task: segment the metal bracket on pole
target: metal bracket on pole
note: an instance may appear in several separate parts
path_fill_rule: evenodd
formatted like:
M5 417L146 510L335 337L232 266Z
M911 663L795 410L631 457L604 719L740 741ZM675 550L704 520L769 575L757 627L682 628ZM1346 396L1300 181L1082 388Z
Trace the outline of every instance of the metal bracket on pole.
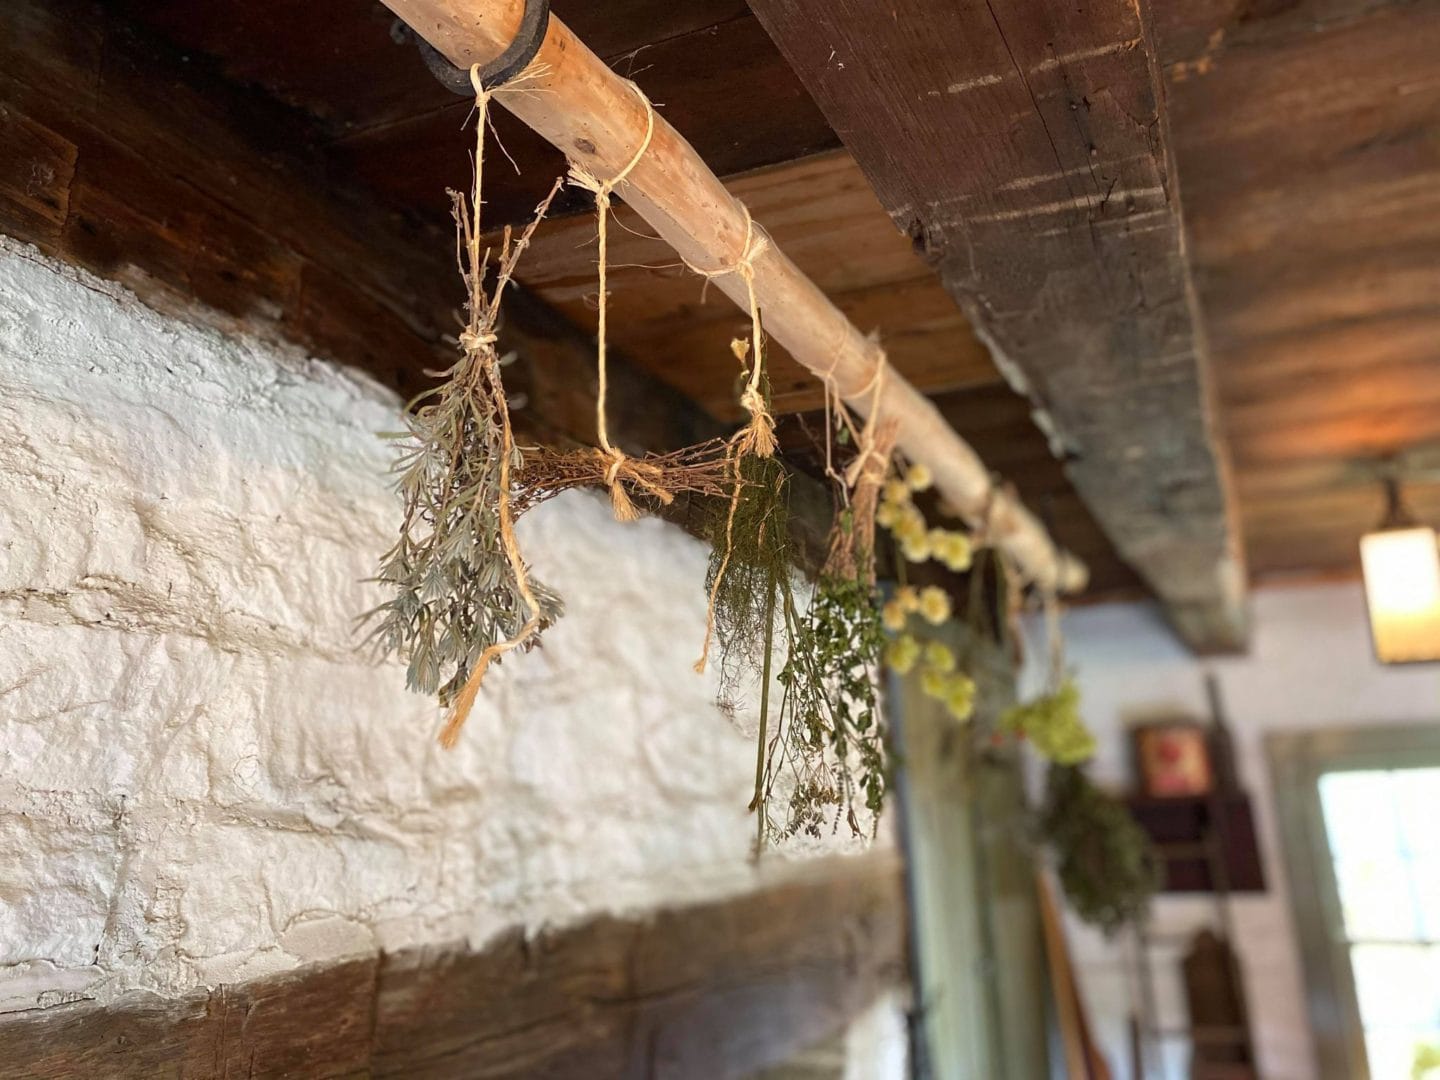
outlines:
M515 78L531 61L540 49L549 26L550 0L526 0L524 13L515 37L507 48L494 60L481 68L480 84L487 89L499 88ZM475 92L467 69L456 66L403 20L397 19L391 29L391 38L400 44L409 39L414 41L427 68L442 85L458 96L472 97Z

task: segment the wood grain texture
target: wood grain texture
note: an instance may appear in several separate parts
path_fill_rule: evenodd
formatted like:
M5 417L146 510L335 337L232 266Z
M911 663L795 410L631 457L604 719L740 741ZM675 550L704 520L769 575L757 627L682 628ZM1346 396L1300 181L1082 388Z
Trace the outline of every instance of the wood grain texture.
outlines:
M80 1004L0 1019L0 1079L67 1080L74 1078L239 1077L553 1078L705 1078L745 1077L830 1035L904 977L904 911L898 862L888 855L825 861L786 881L737 898L631 917L605 917L528 938L519 930L503 934L481 950L423 948L308 969L284 976L165 1001L141 995L104 1007Z
M856 326L878 336L893 367L925 393L997 383L1001 378L963 313L885 213L851 156L835 151L734 178L725 186ZM689 271L632 209L620 208L610 232L610 337L635 361L722 419L740 419L732 338L749 335L749 319L703 278ZM526 285L580 327L594 328L597 286L593 216L548 221L539 231L519 275ZM810 411L823 405L822 385L778 344L772 347L770 372L777 413Z
M320 356L363 370L408 396L431 384L424 372L450 364L463 294L453 262L453 240L445 230L418 228L381 209L357 187L331 182L322 159L304 149L314 142L314 126L304 116L219 80L132 28L102 5L76 0L15 0L0 9L0 230L51 255L131 288L146 302L173 315L300 346ZM536 299L517 294L506 309L502 345L523 357L506 372L530 402L516 417L530 435L557 441L592 438L594 365L591 342ZM634 448L671 449L716 432L716 424L684 397L623 361L616 368L611 410L622 441Z
M396 17L374 0L315 0L299 5L283 0L216 0L202 5L180 0L111 0L128 16L185 49L194 50L228 79L260 88L320 121L318 136L336 173L367 185L390 206L442 227L448 216L447 188L465 184L472 141L465 129L471 103L450 94L428 74L412 44L396 44L389 30ZM554 0L552 10L624 77L639 77L673 123L690 133L703 156L722 175L753 169L838 145L820 111L741 0L611 0ZM565 167L562 155L523 125L496 109L496 134L517 166L493 169L487 196L491 221L510 224L523 220ZM557 215L586 207L586 195L572 190L555 205Z
M1156 589L1181 634L1201 649L1237 648L1247 636L1243 560L1211 419L1183 254L1178 202L1165 159L1163 118L1139 12L1128 0L1107 0L1078 7L1041 2L929 4L918 0L879 5L850 0L750 0L752 6L858 161L894 220L911 235L998 354L996 359L1034 404L1073 481L1121 554Z
M1440 444L1440 63L1440 5L1379 0L1308 0L1279 4L1182 3L1154 0L1155 24L1190 235L1195 281L1206 316L1225 431L1232 449L1252 569L1269 576L1358 570L1357 538L1381 519L1380 487L1354 463ZM1440 520L1437 486L1421 477L1406 494L1425 520Z

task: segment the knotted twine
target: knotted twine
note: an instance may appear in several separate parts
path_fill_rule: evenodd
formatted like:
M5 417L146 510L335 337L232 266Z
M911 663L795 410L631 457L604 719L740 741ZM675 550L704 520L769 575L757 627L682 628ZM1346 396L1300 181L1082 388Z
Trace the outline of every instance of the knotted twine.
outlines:
M687 268L708 280L732 274L738 275L745 285L751 322L751 341L748 345L738 338L732 342L732 351L742 364L750 361L748 381L740 399L750 418L735 447L739 455L752 454L761 457L771 457L777 448L773 420L765 400L763 386L764 364L764 344L760 310L756 291L754 262L769 246L769 238L762 228L757 227L747 206L740 201L746 224L745 240L740 253L733 265L711 269L701 268L682 258Z
M598 377L597 408L597 431L600 454L609 460L604 479L610 493L614 517L621 522L635 521L640 515L622 481L628 481L666 505L673 501L673 494L662 485L663 470L657 465L631 458L611 443L608 434L606 409L607 387L607 316L608 298L607 275L608 221L613 190L627 178L648 150L654 134L655 116L653 105L634 81L627 83L644 104L646 111L646 132L641 144L628 164L612 179L601 181L586 168L573 160L569 160L569 183L595 194L598 224L598 273L599 279L597 361Z
M847 500L851 513L849 528L836 527L823 573L852 579L862 572L856 561L863 556L866 563L862 575L869 584L874 582L874 549L875 515L880 489L888 473L900 427L895 419L880 420L880 401L888 365L887 353L876 346L877 359L869 382L851 397L870 396L865 424L858 426L836 383L835 370L839 363L840 348L833 349L831 365L820 376L826 391L826 474L839 485ZM846 431L855 444L857 452L842 474L835 471L832 454L832 419Z
M498 484L497 512L500 541L516 580L517 589L528 611L526 621L513 637L486 647L453 704L438 741L447 749L453 748L472 708L489 665L504 654L526 644L541 628L541 607L531 588L527 569L514 535L514 515L511 505L511 464L514 457L514 443L507 402L496 377L489 380L495 412L500 420L502 439ZM470 68L470 80L476 94L476 145L470 221L462 219L469 267L469 320L458 341L469 356L488 350L492 353L489 362L499 367L493 353L497 338L495 326L507 271L504 267L492 302L487 303L482 289L484 264L480 250L481 199L484 153L484 140L489 99L495 94L516 84L487 89L482 84L479 63ZM520 242L519 250L507 253L510 265L525 246L559 185L541 205L539 214ZM508 249L510 230L506 229L506 245Z

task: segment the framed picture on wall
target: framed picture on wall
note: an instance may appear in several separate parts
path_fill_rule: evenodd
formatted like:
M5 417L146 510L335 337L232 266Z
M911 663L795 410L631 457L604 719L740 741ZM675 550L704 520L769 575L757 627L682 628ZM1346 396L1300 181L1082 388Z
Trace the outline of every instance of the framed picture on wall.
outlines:
M1145 796L1153 798L1175 798L1207 795L1215 789L1215 778L1207 727L1193 720L1178 719L1146 723L1132 728L1133 747L1140 789Z

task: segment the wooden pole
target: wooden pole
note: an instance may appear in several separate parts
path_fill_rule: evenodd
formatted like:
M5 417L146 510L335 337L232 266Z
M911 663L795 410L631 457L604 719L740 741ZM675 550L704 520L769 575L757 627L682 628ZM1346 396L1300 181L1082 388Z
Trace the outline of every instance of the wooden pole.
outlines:
M768 333L814 374L831 380L842 398L863 415L874 405L883 416L898 420L898 447L910 461L928 465L939 492L963 517L1007 553L1027 579L1046 589L1072 593L1084 588L1088 575L1083 563L1057 548L1042 525L1008 492L996 486L977 454L945 421L933 404L892 368L884 367L883 347L856 328L773 242L752 260L755 289ZM521 86L494 99L601 181L623 171L644 142L648 124L647 105L635 88L595 56L558 18L552 18L544 41ZM657 114L650 143L618 191L680 256L695 267L721 269L737 265L747 242L747 214L684 138ZM490 63L511 42L522 20L524 0L384 0L388 7L459 67ZM717 277L714 283L742 308L749 310L745 284L736 273Z

